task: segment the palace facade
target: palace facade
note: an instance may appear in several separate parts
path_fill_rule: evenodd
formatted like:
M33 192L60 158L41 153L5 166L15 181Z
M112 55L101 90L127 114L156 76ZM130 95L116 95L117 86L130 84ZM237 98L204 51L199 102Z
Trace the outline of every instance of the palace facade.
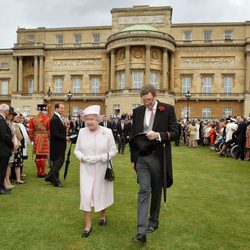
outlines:
M111 10L112 20L112 26L56 28L37 27L33 29L17 28L17 41L11 49L0 49L0 103L4 102L12 106L17 110L29 116L36 114L36 105L40 103L50 103L52 108L56 102L65 102L66 114L76 117L81 109L92 104L99 104L102 108L102 113L109 115L116 113L132 113L132 109L141 104L139 90L143 83L152 83L158 88L158 100L175 105L178 119L183 118L194 118L211 119L225 117L232 115L250 116L250 21L235 23L192 23L172 24L172 7L135 6L131 8L116 8Z

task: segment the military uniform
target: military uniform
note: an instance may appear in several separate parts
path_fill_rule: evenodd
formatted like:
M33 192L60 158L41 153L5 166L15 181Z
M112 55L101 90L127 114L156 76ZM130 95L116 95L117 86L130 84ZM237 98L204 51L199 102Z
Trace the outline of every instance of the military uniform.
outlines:
M45 115L46 109L46 104L38 104L37 107L38 112L39 110L39 114L30 120L29 125L29 136L31 140L33 143L33 154L36 154L35 161L37 169L37 176L40 177L45 177L46 173L46 158L49 156L50 152L49 134L50 120L49 115L48 117L46 113Z

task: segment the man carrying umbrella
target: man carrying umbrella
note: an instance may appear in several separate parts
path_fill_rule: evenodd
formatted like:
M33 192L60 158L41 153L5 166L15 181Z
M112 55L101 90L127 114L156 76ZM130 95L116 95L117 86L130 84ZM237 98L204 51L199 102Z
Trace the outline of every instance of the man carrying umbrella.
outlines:
M55 111L50 121L50 162L53 164L50 164L50 170L45 179L45 181L50 182L56 187L62 187L61 180L60 182L59 176L59 172L61 168L63 165L65 158L65 153L67 141L71 141L69 137L66 133L66 126L63 119L64 107L65 106L61 103L56 103L55 106Z
M146 242L146 234L154 232L158 228L159 222L159 217L161 202L162 189L164 189L164 200L166 203L166 188L171 186L173 182L172 171L172 167L171 146L170 141L174 141L178 135L178 131L174 107L168 104L159 102L156 98L156 90L154 86L150 84L142 86L140 93L141 98L144 105L138 107L133 110L133 118L130 144L132 168L136 170L139 185L137 215L137 234L132 239L133 242L144 243ZM150 214L148 219L149 204L150 206Z

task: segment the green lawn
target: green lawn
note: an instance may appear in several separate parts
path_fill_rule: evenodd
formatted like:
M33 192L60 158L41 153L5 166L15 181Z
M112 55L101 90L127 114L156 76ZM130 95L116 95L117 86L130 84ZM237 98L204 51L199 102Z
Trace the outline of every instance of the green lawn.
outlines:
M136 232L136 205L138 188L135 174L130 168L128 148L125 155L118 155L114 161L116 175L115 188L115 204L108 209L108 227L98 227L98 215L94 214L93 232L88 239L81 238L83 227L83 216L79 208L79 164L72 152L70 168L67 179L63 182L64 188L56 188L47 183L43 179L37 178L34 164L31 159L31 154L25 164L25 169L27 184L19 185L14 188L11 195L5 196L0 196L0 249L42 249L131 249L227 249L250 249L250 163L227 158L221 158L207 148L190 149L182 145L178 147L173 147L174 179L174 184L168 193L168 199L167 212L162 209L160 219L160 227L156 232L148 236L148 242L144 247L136 245L130 241ZM64 167L60 174L63 175Z

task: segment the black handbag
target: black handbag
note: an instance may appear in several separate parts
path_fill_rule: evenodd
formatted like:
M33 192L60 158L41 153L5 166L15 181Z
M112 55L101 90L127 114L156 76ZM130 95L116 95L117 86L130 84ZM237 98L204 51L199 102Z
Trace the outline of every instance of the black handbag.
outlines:
M115 177L115 175L113 169L112 163L110 159L109 158L109 154L107 154L107 167L104 179L108 181L114 181Z

